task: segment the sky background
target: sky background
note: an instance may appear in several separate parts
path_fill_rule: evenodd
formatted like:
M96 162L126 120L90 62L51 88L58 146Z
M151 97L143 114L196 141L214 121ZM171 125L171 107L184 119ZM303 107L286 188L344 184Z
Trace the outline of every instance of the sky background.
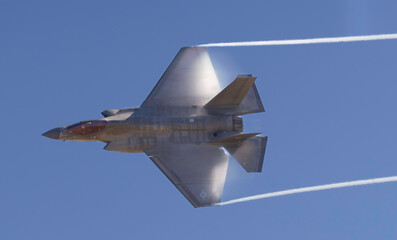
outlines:
M101 118L100 112L107 109L139 106L154 86L163 72L181 47L212 42L269 40L397 33L397 1L342 0L324 1L143 1L8 1L0 0L0 102L1 106L0 215L0 239L183 239L397 239L397 183L390 183L300 194L217 207L194 209L190 204L144 154L131 154L103 151L103 143L55 141L41 136L46 130L84 120ZM223 200L294 188L345 181L397 175L397 66L397 40L318 45L221 48L208 49L219 77L225 87L239 73L250 73L258 77L256 81L266 112L245 117L245 132L263 132L269 139L262 174L247 174L234 160L230 161Z

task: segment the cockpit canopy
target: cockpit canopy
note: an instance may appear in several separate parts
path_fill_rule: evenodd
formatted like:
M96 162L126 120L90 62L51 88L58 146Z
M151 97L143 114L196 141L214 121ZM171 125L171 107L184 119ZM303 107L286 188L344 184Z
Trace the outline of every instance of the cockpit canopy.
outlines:
M67 129L70 133L80 135L87 135L95 133L101 131L106 128L107 122L108 121L102 120L90 120L92 121L87 121L79 122L79 123L68 126Z

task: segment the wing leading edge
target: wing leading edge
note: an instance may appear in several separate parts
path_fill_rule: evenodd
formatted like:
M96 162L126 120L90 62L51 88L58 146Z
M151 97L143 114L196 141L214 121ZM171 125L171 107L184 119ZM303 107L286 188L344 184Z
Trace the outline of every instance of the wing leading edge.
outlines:
M163 107L172 106L203 106L217 94L221 89L212 64L211 60L205 47L183 47L178 53L149 95L143 103L141 107L159 106Z
M146 153L155 164L190 202L195 207L202 207L211 205L220 202L226 177L229 157L225 152L215 145L209 144L175 144L167 142L159 145L154 149L145 150Z

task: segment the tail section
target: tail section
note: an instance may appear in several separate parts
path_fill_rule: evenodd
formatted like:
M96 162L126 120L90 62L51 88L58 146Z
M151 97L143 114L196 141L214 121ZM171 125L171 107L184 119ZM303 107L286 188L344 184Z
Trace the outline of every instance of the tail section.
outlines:
M239 105L247 94L257 77L253 77L250 75L239 75L235 80L218 94L211 100L205 106L209 108L224 107L228 107L235 106Z
M261 172L266 148L267 142L268 137L256 136L260 133L247 133L235 135L222 137L223 136L217 136L220 138L210 142L213 144L224 147L240 164L247 172Z
M265 112L254 82L257 78L251 75L238 75L236 79L228 86L224 89L205 105L205 108L210 112L226 114L241 115L252 113L261 112Z
M240 119L238 116L251 113L264 112L264 108L254 82L257 79L251 75L238 75L236 79L219 93L205 105L205 107L209 113L218 114L228 114ZM211 143L225 148L240 164L247 172L261 172L267 143L267 137L257 136L260 133L232 134L226 132L224 136L220 135L216 136L216 139L212 139ZM233 133L242 132L242 128L241 131L236 131Z
M267 141L267 137L256 136L247 139L243 141L238 144L234 144L226 145L225 148L240 164L247 172L261 172L263 164L266 147Z

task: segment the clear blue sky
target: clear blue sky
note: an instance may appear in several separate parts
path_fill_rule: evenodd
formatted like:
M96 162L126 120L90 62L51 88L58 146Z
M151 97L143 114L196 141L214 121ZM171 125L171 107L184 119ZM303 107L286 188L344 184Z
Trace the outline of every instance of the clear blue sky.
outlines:
M389 33L397 33L397 1L344 0L322 1L114 1L4 1L0 3L0 97L2 117L0 175L0 239L156 239L160 238L179 239L397 239L397 184L392 183L301 194L218 207L194 209L190 204L144 154L127 154L103 151L103 143L61 142L42 137L41 133L51 128L83 120L100 118L100 112L106 109L139 106L182 46L213 42L325 37ZM246 117L246 132L260 131L269 137L263 172L259 174L247 174L235 161L231 161L223 200L286 189L351 180L397 175L397 66L397 40L321 45L209 49L224 85L238 73L251 73L258 77L257 85L267 112Z

